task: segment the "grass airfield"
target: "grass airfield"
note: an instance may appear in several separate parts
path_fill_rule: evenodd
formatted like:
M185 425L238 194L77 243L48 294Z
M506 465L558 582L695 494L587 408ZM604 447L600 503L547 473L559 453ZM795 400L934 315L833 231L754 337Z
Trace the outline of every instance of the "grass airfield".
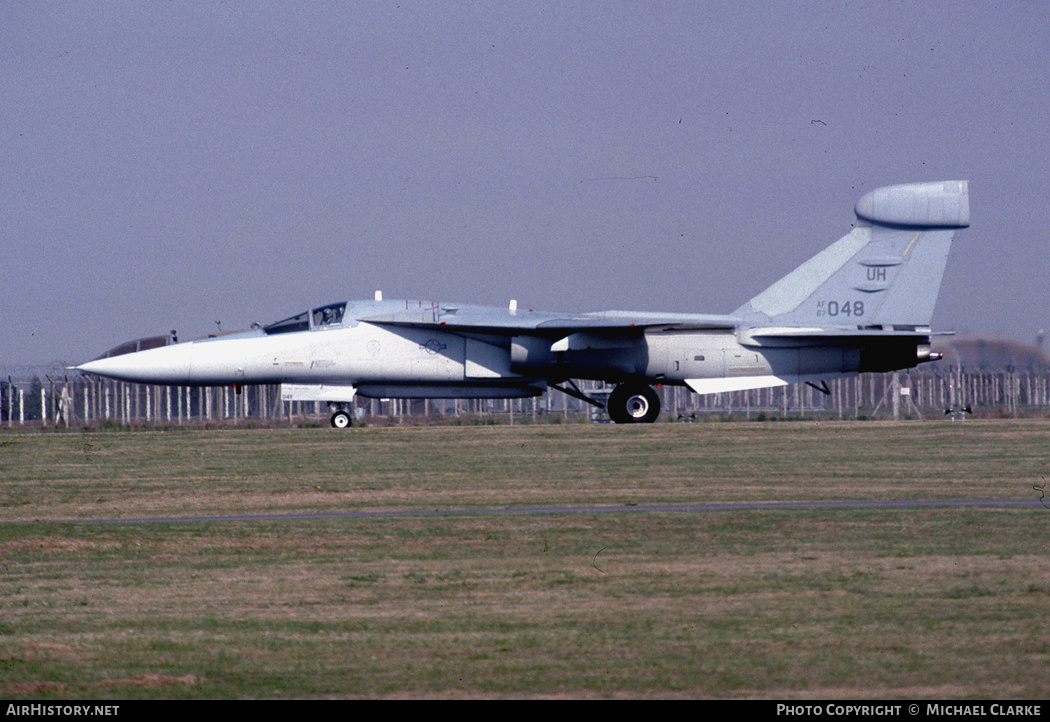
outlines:
M0 431L0 697L22 699L452 697L674 698L678 697L841 698L1046 698L1050 693L1050 493L1050 421L968 420L964 422L751 422L615 426L568 425L128 431ZM877 508L777 508L775 501L1021 499L1027 506L912 506ZM645 512L636 505L758 501L766 508ZM389 512L389 516L293 518L291 514ZM235 514L280 516L238 522L213 518ZM532 507L571 507L551 513L503 513ZM116 520L159 517L177 521L125 524ZM417 517L398 512L479 510Z

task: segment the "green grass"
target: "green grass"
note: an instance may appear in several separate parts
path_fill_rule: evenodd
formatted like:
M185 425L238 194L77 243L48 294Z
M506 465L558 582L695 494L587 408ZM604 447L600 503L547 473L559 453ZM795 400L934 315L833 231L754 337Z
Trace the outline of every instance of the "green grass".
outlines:
M1041 698L1048 694L1050 571L1047 537L1050 508L948 508L741 510L697 513L497 514L146 524L71 524L71 519L270 512L514 507L531 505L837 499L1039 498L1033 487L1050 474L1050 423L970 421L965 423L661 424L648 427L479 427L131 432L0 432L0 530L0 697L29 699L316 697L958 697Z

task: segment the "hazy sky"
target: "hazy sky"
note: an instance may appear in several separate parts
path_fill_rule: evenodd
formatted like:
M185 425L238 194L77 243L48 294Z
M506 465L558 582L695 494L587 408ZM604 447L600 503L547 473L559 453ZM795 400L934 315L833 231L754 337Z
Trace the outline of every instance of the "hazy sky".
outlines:
M1050 3L1039 1L661 2L23 2L0 0L0 278L4 310L0 328L0 365L82 362L123 341L177 329L181 339L278 319L329 301L373 296L494 304L555 311L630 310L727 313L851 229L854 201L877 185L969 178L973 226L957 234L934 321L939 329L1032 340L1048 319L1050 161Z

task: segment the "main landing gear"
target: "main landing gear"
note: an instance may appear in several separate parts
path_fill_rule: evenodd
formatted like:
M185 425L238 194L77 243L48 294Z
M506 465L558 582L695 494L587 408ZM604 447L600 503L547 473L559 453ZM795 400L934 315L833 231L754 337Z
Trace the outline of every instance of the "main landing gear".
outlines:
M608 398L607 409L610 418L617 424L626 423L654 423L658 417L660 412L660 398L651 387L640 384L632 384L622 383L617 386Z
M660 399L656 392L650 387L644 384L627 382L618 384L608 398L607 404L603 405L582 392L572 380L567 379L568 386L559 386L552 383L551 387L599 408L604 408L612 420L617 424L630 423L654 423L660 414Z

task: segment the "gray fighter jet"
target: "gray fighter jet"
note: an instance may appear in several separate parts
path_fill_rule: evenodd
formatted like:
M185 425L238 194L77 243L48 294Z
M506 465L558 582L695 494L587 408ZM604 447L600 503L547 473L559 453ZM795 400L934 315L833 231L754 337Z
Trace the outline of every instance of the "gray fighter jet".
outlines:
M849 233L728 315L610 311L575 315L522 310L512 300L507 308L384 299L332 303L250 331L101 358L76 367L85 372L132 382L173 385L282 384L282 399L329 402L333 427L350 425L349 407L355 396L386 398L517 398L541 395L548 386L601 406L581 392L573 379L602 380L616 385L607 402L608 415L618 423L655 422L661 406L653 384L684 385L701 394L770 387L802 382L825 385L828 379L908 368L938 358L930 350L930 323L954 232L969 225L968 180L888 186L865 194L855 206L857 221Z

